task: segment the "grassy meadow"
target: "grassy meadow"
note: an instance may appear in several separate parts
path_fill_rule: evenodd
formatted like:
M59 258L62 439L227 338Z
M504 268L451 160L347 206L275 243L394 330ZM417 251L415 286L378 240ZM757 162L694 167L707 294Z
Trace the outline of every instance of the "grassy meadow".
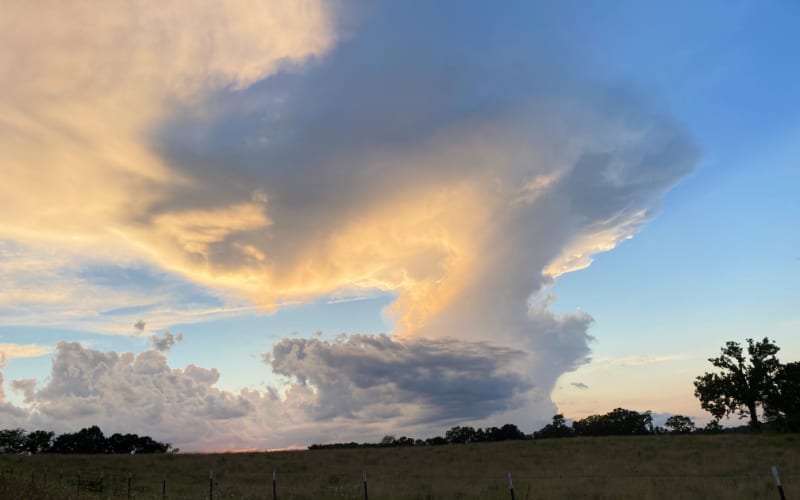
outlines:
M214 499L272 499L271 471L276 470L278 499L364 499L362 473L367 470L369 499L508 499L507 473L512 472L516 499L583 498L602 499L649 498L690 499L779 498L769 468L778 465L788 498L800 498L800 435L784 435L722 435L577 438L425 447L298 451L235 454L121 455L70 456L66 455L0 455L0 499L58 499L77 498L77 474L81 475L80 499L128 498L127 480L131 477L131 498L160 499L165 478L167 499L209 498L209 470L215 471Z

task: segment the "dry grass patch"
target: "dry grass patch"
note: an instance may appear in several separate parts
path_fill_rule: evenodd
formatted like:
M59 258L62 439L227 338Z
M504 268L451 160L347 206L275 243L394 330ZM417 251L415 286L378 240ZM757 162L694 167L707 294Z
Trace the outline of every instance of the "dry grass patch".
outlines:
M611 499L667 498L672 499L777 498L769 469L772 464L779 465L789 497L800 497L800 435L719 435L715 436L665 436L582 438L403 448L381 448L208 455L0 456L0 466L7 478L0 486L2 498L42 498L44 490L54 498L76 497L78 472L82 478L81 498L126 498L128 477L130 473L133 498L161 498L162 480L167 479L167 498L208 498L208 472L215 471L215 499L271 499L271 473L277 470L279 499L363 499L362 472L367 470L370 499L510 499L506 483L507 472L513 473L516 499L584 498ZM102 476L102 492L97 490ZM56 487L61 474L61 488Z

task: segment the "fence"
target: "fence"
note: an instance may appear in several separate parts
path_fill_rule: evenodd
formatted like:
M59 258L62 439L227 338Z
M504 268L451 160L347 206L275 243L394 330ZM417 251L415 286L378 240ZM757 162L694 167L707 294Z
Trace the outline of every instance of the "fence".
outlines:
M232 498L269 498L273 500L304 497L292 494L292 482L288 480L285 489L279 482L277 471L272 471L271 482L265 481L263 488L264 495L256 497L238 496L219 492L219 483L212 469L206 479L196 481L207 484L207 490L200 496L169 495L168 480L165 476L155 489L151 483L146 488L138 484L132 473L108 476L103 473L93 476L79 473L67 478L62 471L54 474L45 469L39 471L15 470L11 467L2 467L0 471L0 492L3 498L54 500L110 498L119 499L143 498L169 500L205 498L209 500ZM506 495L491 498L531 499L531 483L553 480L587 480L595 482L609 478L595 475L573 475L561 478L532 475L513 475L510 471L505 478ZM742 475L719 474L690 476L685 474L639 475L621 475L614 476L618 480L666 479L681 480L692 477L708 481L717 478L742 478ZM353 487L330 497L369 500L369 488L367 472L363 470L363 478L359 487L361 495ZM772 466L771 472L775 487L774 498L785 500L785 492L777 466ZM524 479L528 486L522 491L515 490L514 479ZM434 498L432 493L427 497Z

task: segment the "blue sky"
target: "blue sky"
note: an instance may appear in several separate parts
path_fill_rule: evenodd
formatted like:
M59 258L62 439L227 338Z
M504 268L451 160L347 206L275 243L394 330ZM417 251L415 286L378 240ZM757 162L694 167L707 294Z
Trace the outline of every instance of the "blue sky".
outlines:
M186 13L154 8L136 14L148 19L125 44L111 43L133 13L106 5L109 23L89 17L82 33L38 12L36 5L15 11L18 23L38 18L53 37L13 30L1 36L10 64L31 49L42 63L14 70L0 140L9 156L0 166L7 179L0 235L0 351L4 352L2 407L20 426L132 425L188 449L264 448L306 444L320 438L435 433L459 423L493 425L513 421L531 431L558 410L573 418L621 407L707 418L692 394L692 382L725 341L767 336L778 341L784 360L800 358L797 281L800 276L800 148L800 66L795 61L797 5L775 2L653 3L640 2L454 3L309 4L308 9L229 9L230 25L208 27L202 6ZM149 411L126 420L115 413L121 394L134 394ZM211 430L231 418L247 431L235 436ZM183 336L169 349L153 350L166 331ZM38 381L34 392L23 390L22 378Z

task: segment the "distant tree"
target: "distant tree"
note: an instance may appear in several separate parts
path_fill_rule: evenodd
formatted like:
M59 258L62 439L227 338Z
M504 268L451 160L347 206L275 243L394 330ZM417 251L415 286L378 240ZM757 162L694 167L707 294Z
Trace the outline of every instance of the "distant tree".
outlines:
M413 446L415 443L414 439L404 436L402 436L396 440L394 445L397 446Z
M477 434L475 429L470 426L456 426L445 432L445 440L451 444L463 444L475 442Z
M54 437L54 432L38 430L30 433L26 436L25 443L25 450L31 453L41 453L49 451L52 445Z
M436 437L429 438L425 440L425 444L428 445L435 446L448 444L448 440L441 436L434 436Z
M379 443L379 446L386 447L395 446L396 440L395 436L393 435L387 435L383 437Z
M775 376L774 383L774 390L767 397L765 404L765 416L767 420L778 425L783 430L794 432L800 431L800 362L792 362L781 366Z
M617 408L604 415L592 415L583 419L574 421L573 428L575 435L584 436L625 435L638 435L651 434L653 430L651 411L647 411L640 413L636 411L621 408Z
M108 437L106 441L106 453L119 454L125 453L138 452L137 447L137 443L139 439L139 436L135 434L125 434L115 433Z
M559 438L566 437L570 437L574 436L574 432L571 427L567 426L563 414L558 414L553 416L552 423L548 424L538 431L534 432L533 439Z
M26 438L26 434L24 430L20 428L14 429L0 430L0 453L20 453L25 451Z
M49 451L53 453L66 454L78 453L79 445L78 447L77 433L64 433L55 437Z
M516 425L512 424L504 424L500 429L497 440L501 441L510 440L523 440L527 438L524 432L521 431Z
M97 426L92 426L87 428L82 428L76 435L78 445L78 449L77 453L84 453L88 454L105 453L107 448L107 441L101 429Z
M679 415L672 415L666 421L664 427L670 432L676 434L684 434L692 432L695 428L695 424L690 417Z
M752 430L760 430L760 422L758 416L758 406L764 406L766 401L774 394L774 380L781 366L776 356L780 348L766 337L760 343L747 338L747 354L738 342L728 341L722 349L720 356L708 360L722 372L705 373L695 379L695 394L699 399L703 408L708 411L718 420L732 414L738 414L740 418L749 417L749 424Z

